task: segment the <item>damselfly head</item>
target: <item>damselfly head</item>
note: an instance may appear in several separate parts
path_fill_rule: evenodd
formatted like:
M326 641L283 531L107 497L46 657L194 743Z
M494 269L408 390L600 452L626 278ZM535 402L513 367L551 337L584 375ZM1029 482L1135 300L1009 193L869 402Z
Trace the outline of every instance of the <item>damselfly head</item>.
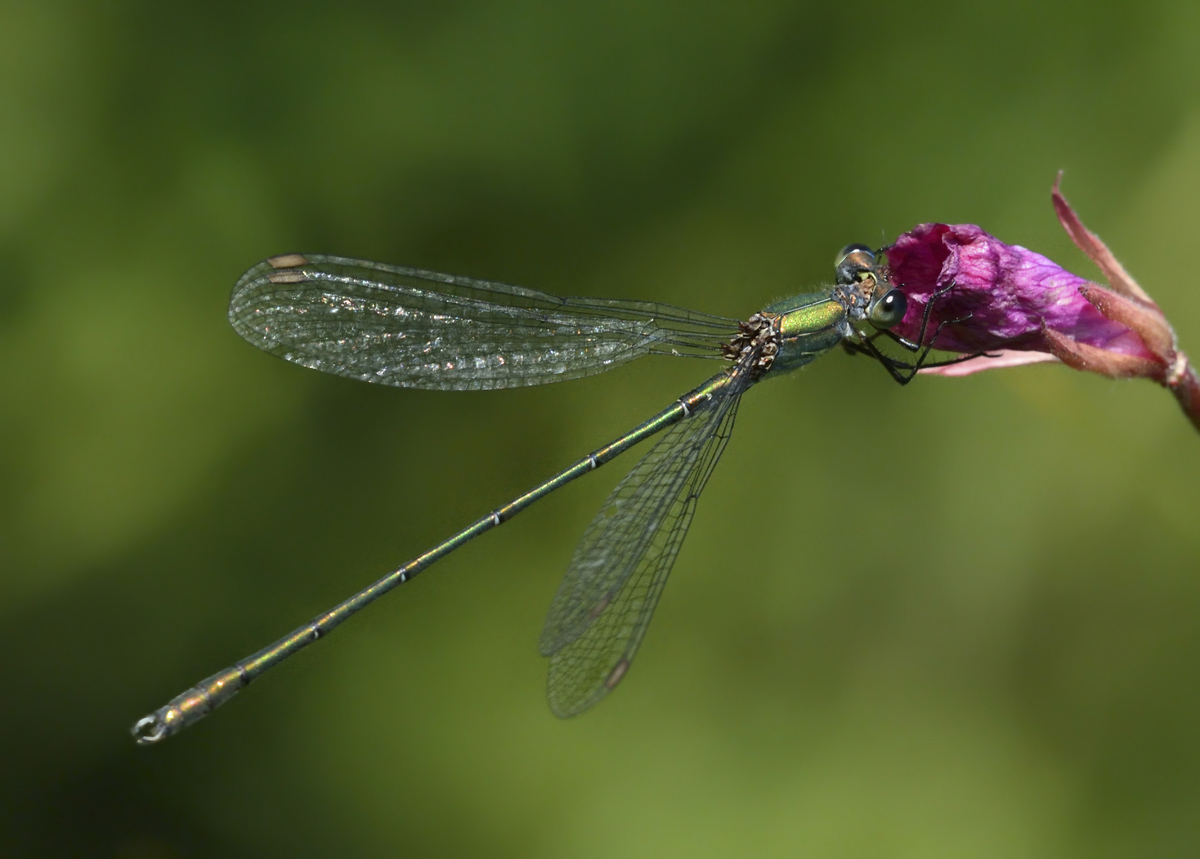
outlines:
M878 328L889 328L897 324L904 318L907 308L907 300L903 293L893 288L887 279L886 270L881 269L875 252L864 244L851 244L842 249L836 261L836 276L838 285L853 290L857 295L856 303L865 318Z

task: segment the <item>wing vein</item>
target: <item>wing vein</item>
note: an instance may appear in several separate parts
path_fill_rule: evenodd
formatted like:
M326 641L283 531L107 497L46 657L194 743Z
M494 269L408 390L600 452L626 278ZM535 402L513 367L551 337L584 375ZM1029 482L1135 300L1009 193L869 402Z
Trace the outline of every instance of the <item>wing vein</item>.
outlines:
M749 383L743 367L738 367L737 376L706 408L674 425L616 487L582 539L550 611L541 640L541 652L550 657L547 692L551 708L558 716L571 716L593 706L611 690L625 674L645 634L656 605L695 512L697 499L730 437L740 397Z

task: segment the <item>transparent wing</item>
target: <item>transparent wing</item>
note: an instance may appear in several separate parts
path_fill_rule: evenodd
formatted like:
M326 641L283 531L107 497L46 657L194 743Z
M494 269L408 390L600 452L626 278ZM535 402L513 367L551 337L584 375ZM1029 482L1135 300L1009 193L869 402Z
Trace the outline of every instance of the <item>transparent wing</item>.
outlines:
M718 357L721 343L737 330L736 321L649 302L559 297L532 289L409 268L328 256L291 254L262 262L246 272L234 287L229 312L231 324L242 337L260 348L301 365L342 376L389 385L429 389L477 390L540 384L599 373L650 352Z
M560 717L572 716L594 705L621 681L645 634L653 612L692 519L698 497L729 439L740 398L748 384L745 372L715 396L707 408L674 425L617 486L582 538L550 611L539 643L542 654L550 657L547 692L551 709Z

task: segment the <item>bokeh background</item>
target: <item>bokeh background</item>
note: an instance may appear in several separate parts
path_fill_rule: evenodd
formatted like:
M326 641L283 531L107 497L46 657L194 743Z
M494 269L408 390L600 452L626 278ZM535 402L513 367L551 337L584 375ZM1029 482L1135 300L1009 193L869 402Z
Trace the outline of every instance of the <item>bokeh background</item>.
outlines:
M382 389L293 367L238 340L224 319L230 286L256 260L285 251L330 252L525 284L564 294L643 297L742 318L774 299L830 281L835 251L851 240L879 244L921 221L972 222L1095 277L1053 219L1048 190L1061 167L1068 197L1162 305L1189 351L1200 354L1200 292L1194 275L1200 191L1200 6L1190 2L892 4L621 2L278 3L8 2L0 6L0 854L7 856L225 857L294 856L1195 856L1200 849L1200 438L1163 390L1043 366L897 386L871 361L837 354L750 393L635 667L619 691L591 713L562 723L547 711L535 638L575 542L633 457L574 485L453 556L165 745L135 748L128 725L195 681L261 646L652 413L708 374L709 364L651 358L601 377L535 389L459 394Z

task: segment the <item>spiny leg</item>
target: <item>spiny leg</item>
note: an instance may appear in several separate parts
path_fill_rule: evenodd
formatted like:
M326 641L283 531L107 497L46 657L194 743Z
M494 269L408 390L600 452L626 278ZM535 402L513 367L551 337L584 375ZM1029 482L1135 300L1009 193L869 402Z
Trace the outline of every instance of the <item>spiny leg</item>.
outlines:
M914 353L922 349L921 343L926 343L926 333L934 302L954 288L954 282L932 294L924 307L918 342L914 342L897 334L889 329L877 329L870 337L858 332L860 341L873 343L879 336L886 335L900 345ZM877 358L878 352L847 340L841 345L851 354L867 354ZM958 323L970 319L970 315L959 319L943 321L939 326L933 338L929 339L930 344L937 339L943 325ZM898 366L912 367L904 362L893 362ZM925 346L927 352L930 346Z
M871 342L875 339L873 335L869 338L863 337L861 344L846 340L842 345L850 354L864 354L876 359L900 385L904 385L911 381L921 369L934 368L953 365L976 358L987 356L984 352L961 355L950 359L938 361L927 361L928 348L924 349L915 363L902 362L883 353Z
M941 289L934 292L926 303L923 311L922 320L918 341L915 343L887 329L882 329L877 333L883 333L910 351L916 353L922 348L922 344L926 344L926 334L934 303L955 288L956 283L952 280L951 283ZM939 325L933 337L928 340L928 344L924 347L927 353L931 344L936 340L944 325L961 323L971 318L971 313L966 316L952 320L944 320Z
M913 379L920 369L953 365L985 355L981 352L960 356L942 361L928 362L927 358L942 330L949 325L959 324L970 319L972 314L939 322L932 337L926 338L927 331L934 302L951 291L957 285L952 282L931 295L924 309L919 337L916 343L905 338L888 329L880 329L868 337L858 331L858 343L850 340L843 341L843 347L852 354L867 354L879 361L898 384L905 385ZM919 354L913 364L894 359L881 352L874 342L880 335L885 335L910 351Z

